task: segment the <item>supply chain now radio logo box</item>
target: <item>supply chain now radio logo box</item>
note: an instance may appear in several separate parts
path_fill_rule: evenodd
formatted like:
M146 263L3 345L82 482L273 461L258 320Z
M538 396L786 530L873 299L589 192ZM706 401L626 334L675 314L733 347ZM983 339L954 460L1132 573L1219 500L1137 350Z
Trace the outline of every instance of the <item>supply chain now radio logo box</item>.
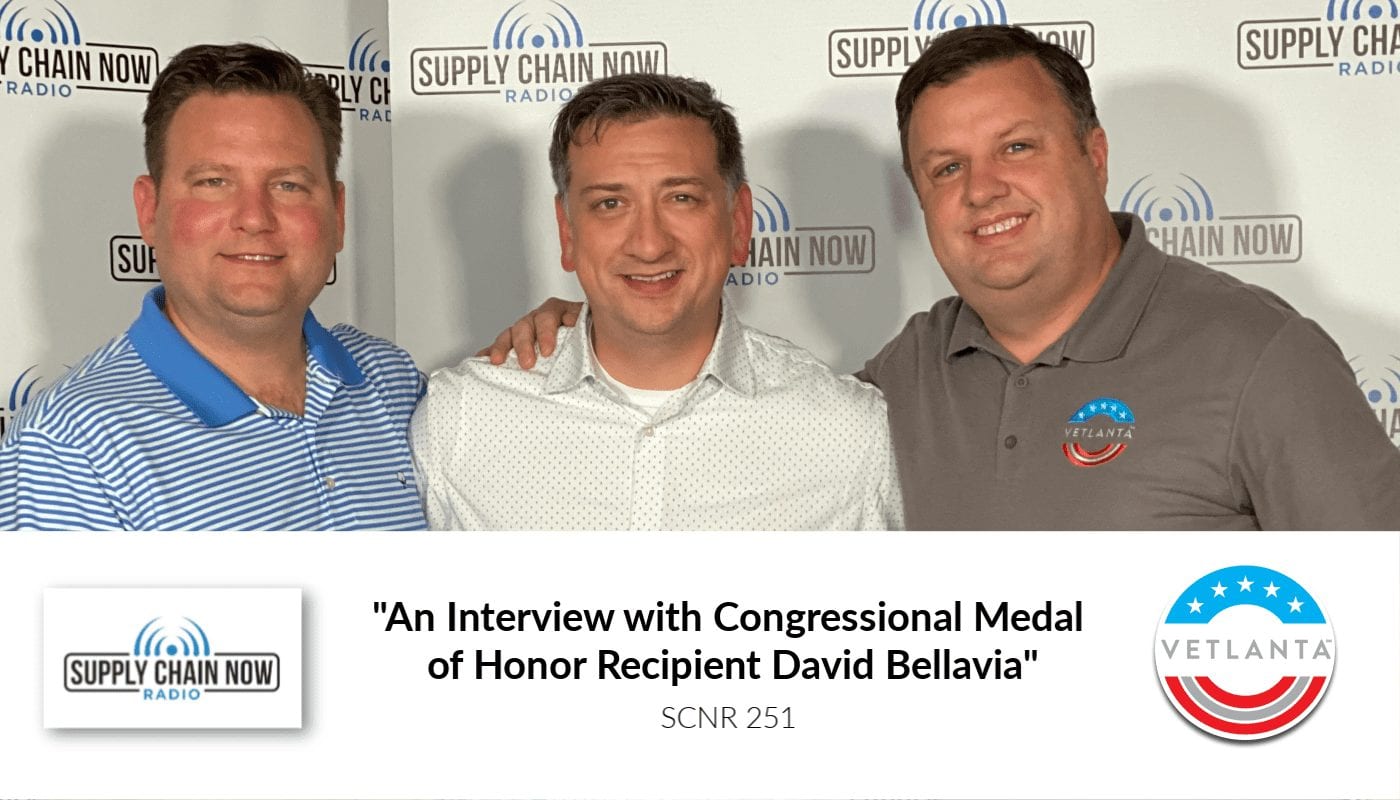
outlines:
M158 53L154 48L138 44L96 42L74 12L71 3L54 0L0 0L0 97L71 98L76 91L110 91L143 94L149 90L160 65Z
M619 41L594 29L562 3L552 0L521 0L506 7L494 23L486 42L415 48L410 52L410 89L416 95L473 95L498 98L508 104L566 103L580 86L598 79L629 73L667 73L669 53L663 41Z
M44 715L46 728L301 728L301 593L299 589L123 589L67 588L44 591Z
M1001 0L918 0L912 11L909 27L863 27L832 30L828 36L828 71L832 77L900 76L916 61L936 38L947 31L981 25L1016 25L1042 40L1063 47L1087 69L1095 61L1095 32L1090 21L1028 21L1008 13L1008 5L1019 11L1035 6L1026 0L1017 3Z
M784 276L855 275L872 273L875 268L875 231L870 225L856 223L815 226L797 224L787 203L770 187L750 183L753 200L753 229L747 263L732 266L726 287L761 287L777 285Z
M1281 18L1244 20L1237 26L1237 64L1245 70L1317 68L1332 69L1338 77L1394 76L1400 73L1400 0L1313 0L1305 5L1290 3L1271 4L1271 8L1299 8L1302 13Z

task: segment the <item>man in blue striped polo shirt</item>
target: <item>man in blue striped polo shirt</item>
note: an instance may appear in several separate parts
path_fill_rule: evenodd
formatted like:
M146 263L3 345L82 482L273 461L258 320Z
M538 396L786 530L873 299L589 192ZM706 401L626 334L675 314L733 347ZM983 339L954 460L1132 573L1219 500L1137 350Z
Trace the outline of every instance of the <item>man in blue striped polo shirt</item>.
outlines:
M0 528L81 529L199 529L424 528L406 431L424 381L407 352L345 325L324 329L308 309L327 280L344 235L344 186L335 179L342 135L338 97L287 53L241 44L193 46L179 53L155 80L144 114L148 174L137 179L133 191L139 227L158 257L163 284L146 295L139 317L125 333L88 357L26 408L0 448Z

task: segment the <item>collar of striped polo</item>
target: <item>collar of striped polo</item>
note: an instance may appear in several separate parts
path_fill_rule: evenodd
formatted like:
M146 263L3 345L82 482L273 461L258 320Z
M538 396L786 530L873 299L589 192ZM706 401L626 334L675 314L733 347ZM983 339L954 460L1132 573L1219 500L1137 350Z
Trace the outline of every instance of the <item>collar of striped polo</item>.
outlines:
M221 427L256 411L254 401L230 379L196 350L175 328L164 313L165 289L157 285L145 296L140 315L128 329L127 335L140 358L161 382L208 427ZM309 309L303 320L303 334L307 343L309 363L317 363L348 386L364 383L365 377L348 350L316 320Z

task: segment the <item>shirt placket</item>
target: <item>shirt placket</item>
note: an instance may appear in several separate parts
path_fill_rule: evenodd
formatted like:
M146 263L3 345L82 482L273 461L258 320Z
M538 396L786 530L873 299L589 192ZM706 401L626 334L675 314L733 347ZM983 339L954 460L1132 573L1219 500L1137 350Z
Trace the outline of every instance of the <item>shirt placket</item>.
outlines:
M1033 418L1032 411L1035 383L1034 375L1038 364L1012 366L1005 379L1001 412L995 439L996 457L996 474L999 479L1010 478L1019 471L1027 456L1023 440L1028 434L1027 426Z

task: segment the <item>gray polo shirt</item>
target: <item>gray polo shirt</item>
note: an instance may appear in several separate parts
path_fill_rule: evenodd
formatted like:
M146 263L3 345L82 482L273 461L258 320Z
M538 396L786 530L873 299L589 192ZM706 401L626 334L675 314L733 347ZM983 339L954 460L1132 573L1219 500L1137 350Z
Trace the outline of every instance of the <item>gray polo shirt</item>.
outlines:
M1099 293L1071 329L1031 363L1022 365L991 337L977 313L955 296L913 316L902 332L868 363L860 376L884 389L910 529L1400 529L1400 453L1384 435L1336 344L1316 325L1269 292L1185 259L1167 256L1148 242L1140 219L1115 213L1124 248Z

